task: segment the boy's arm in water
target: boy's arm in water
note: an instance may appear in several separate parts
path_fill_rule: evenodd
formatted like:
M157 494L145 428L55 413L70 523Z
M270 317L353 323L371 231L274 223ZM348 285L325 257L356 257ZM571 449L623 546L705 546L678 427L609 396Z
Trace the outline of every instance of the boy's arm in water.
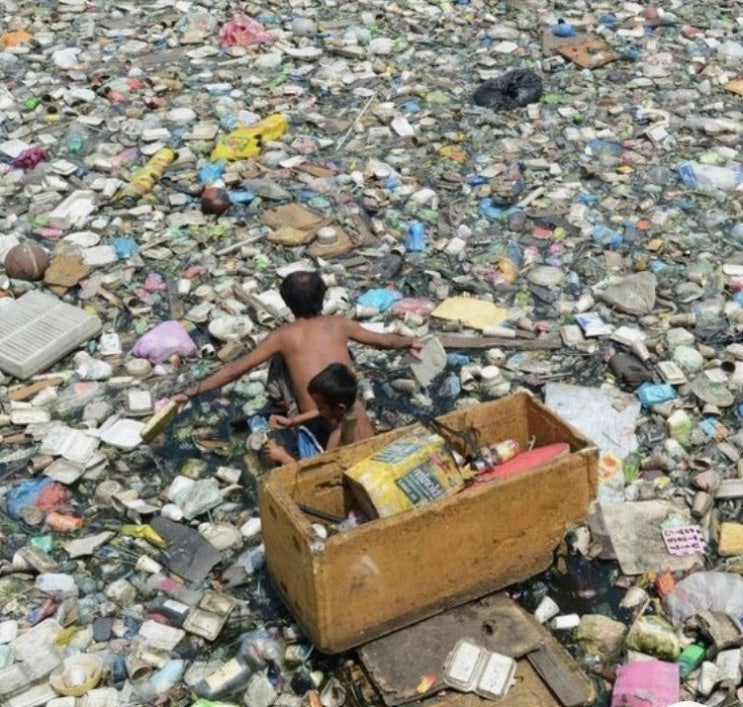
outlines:
M274 428L287 428L299 426L310 420L315 419L321 415L317 409L313 409L290 417L279 415L271 415L269 419L270 426Z
M347 320L347 335L350 339L359 343L379 348L388 348L392 349L409 348L412 355L416 356L422 347L421 343L413 337L389 333L381 333L372 331L367 329L357 322L352 320Z
M328 439L325 449L328 451L335 449L341 446L342 432L341 425L337 425L331 432Z
M250 370L263 363L274 355L282 353L284 340L284 333L279 330L270 334L249 353L221 367L211 375L196 384L192 385L173 397L174 401L180 405L201 394L221 387L243 375Z

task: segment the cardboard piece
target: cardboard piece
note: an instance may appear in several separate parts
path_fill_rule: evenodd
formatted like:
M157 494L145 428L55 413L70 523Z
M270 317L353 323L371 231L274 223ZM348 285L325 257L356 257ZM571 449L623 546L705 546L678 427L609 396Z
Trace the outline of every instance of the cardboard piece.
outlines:
M317 521L302 512L299 503L340 517L356 507L352 491L343 482L343 471L410 432L411 425L274 470L260 479L259 504L268 573L282 598L320 652L338 653L534 575L547 568L568 524L584 520L597 490L597 449L587 439L524 391L491 402L472 406L441 416L441 422L459 431L477 430L480 445L513 437L525 448L532 438L537 446L568 441L572 453L538 468L384 519L379 519L327 538L319 548L311 524Z
M496 326L504 321L508 314L507 310L489 301L469 297L457 296L448 298L439 304L432 312L432 316L449 321L460 321L466 326L481 330L490 326Z
M283 226L271 232L268 237L269 242L279 245L290 247L301 245L305 245L313 240L315 233L314 229L306 231L290 226Z
M82 259L75 256L60 255L53 258L44 274L44 282L48 285L66 289L75 286L89 274L90 268Z
M737 78L730 81L723 85L723 88L728 91L735 93L739 95L743 95L743 78Z
M298 203L293 203L285 204L263 212L261 216L262 223L274 229L279 229L285 227L289 227L303 231L313 232L322 226L326 220L323 216L315 213Z
M617 503L608 504L602 503L598 505L597 515L603 523L610 540L614 552L623 572L628 575L637 575L649 572L659 572L665 570L686 572L698 567L704 567L704 553L698 553L679 556L669 554L662 535L661 523L670 515L678 513L678 507L671 502L660 500Z
M323 245L316 241L309 246L306 252L308 256L319 258L330 258L348 252L354 248L354 242L348 233L339 226L336 222L327 224L335 229L337 237L337 242L331 245Z
M505 594L495 594L443 613L371 642L358 649L359 657L386 705L393 707L447 689L443 679L443 665L449 651L461 636L472 636L482 646L515 658L523 657L527 653L538 648L546 631L526 612ZM435 680L425 692L420 692L419 687L423 678L430 675Z
M599 37L581 34L574 37L564 38L555 36L550 29L544 29L542 37L542 45L545 52L555 51L564 57L582 67L591 69L598 68L621 58L620 54L615 51L607 41Z

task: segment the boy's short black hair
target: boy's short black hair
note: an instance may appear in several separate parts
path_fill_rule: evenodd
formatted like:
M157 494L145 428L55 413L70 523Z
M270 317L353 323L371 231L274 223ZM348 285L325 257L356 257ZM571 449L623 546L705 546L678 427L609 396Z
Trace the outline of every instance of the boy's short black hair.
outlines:
M280 286L280 295L295 317L305 317L318 315L322 313L323 305L327 287L321 276L315 271L296 271L285 277Z
M356 376L346 365L339 363L334 363L329 365L311 379L308 385L308 393L319 396L330 406L343 405L349 409L353 406L357 397L358 388Z

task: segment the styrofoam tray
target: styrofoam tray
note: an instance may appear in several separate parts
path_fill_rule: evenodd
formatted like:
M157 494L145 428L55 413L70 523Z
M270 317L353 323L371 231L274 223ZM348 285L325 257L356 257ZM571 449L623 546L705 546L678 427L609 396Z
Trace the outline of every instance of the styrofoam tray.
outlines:
M463 692L473 692L487 699L498 699L507 693L514 679L516 664L513 659L480 646L471 639L464 638L459 640L448 656L444 668L443 681L448 685Z
M0 307L0 369L16 378L25 379L47 368L96 335L101 331L101 323L98 318L60 300L54 296L34 289L6 305Z

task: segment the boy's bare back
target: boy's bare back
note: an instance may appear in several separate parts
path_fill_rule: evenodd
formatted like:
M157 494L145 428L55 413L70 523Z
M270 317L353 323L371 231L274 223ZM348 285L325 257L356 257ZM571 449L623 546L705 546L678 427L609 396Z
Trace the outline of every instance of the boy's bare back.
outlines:
M313 409L315 405L307 390L308 383L317 373L332 363L343 363L353 371L354 367L348 351L351 329L348 325L350 320L335 316L320 316L315 318L300 319L281 328L275 334L279 350L284 359L296 395L298 408L302 412Z

